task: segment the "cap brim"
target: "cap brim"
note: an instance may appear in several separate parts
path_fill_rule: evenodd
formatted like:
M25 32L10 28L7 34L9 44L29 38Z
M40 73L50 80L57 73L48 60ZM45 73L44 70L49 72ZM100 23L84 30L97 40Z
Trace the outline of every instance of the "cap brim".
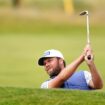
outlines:
M46 57L41 57L40 59L39 57L38 64L41 66L43 66L43 62L45 58Z
M44 59L49 58L51 57L41 57L40 59L39 57L38 64L41 66L45 65L44 64ZM65 62L64 59L63 61ZM66 66L66 63L65 64Z
M48 58L52 58L50 56L48 57L43 57L39 58L38 63L41 67L42 66L44 65L43 61L44 63L44 59Z

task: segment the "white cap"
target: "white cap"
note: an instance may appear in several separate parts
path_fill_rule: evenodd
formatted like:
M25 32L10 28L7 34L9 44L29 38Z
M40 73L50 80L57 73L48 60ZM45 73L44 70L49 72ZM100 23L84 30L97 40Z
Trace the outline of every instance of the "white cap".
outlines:
M43 64L44 57L45 58L51 57L55 57L62 58L64 61L64 58L61 52L57 50L54 49L48 50L44 52L42 57L40 59L39 57L38 64L42 66Z

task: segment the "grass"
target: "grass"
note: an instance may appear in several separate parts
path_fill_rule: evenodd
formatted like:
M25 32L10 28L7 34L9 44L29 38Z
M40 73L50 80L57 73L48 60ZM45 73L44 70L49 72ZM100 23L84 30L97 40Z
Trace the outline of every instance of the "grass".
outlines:
M77 91L70 90L54 89L48 90L38 89L22 88L18 88L6 87L4 88L0 87L0 105L43 105L41 104L46 105L69 105L67 104L74 105L104 105L105 101L105 93L100 91L81 91L77 90Z

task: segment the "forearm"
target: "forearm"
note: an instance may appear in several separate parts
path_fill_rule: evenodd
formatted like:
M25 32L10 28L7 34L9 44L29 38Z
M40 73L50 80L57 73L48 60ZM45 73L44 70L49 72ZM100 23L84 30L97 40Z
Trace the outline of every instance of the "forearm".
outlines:
M76 71L78 67L84 60L84 55L82 53L79 57L70 64L69 64L66 68L65 67L59 75L60 78L65 81L66 80L71 76L72 76L72 74Z
M68 78L72 76L72 75L76 70L79 65L84 61L84 57L83 54L74 61L66 67L60 72L58 76L57 76L49 82L48 87L51 88L56 88L61 86Z
M93 61L92 61L90 65L88 65L89 68L92 76L92 80L93 82L94 88L99 89L103 87L103 83L100 75Z

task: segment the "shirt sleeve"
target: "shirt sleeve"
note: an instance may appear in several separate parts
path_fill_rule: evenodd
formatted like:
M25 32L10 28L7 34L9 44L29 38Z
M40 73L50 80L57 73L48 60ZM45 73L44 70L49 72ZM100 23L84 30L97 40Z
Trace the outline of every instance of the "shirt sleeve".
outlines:
M41 85L41 88L48 88L48 85L49 81L45 81L47 82L43 82Z
M87 82L88 86L91 79L92 81L92 77L90 72L86 71L84 71L84 75L86 80L86 84Z

